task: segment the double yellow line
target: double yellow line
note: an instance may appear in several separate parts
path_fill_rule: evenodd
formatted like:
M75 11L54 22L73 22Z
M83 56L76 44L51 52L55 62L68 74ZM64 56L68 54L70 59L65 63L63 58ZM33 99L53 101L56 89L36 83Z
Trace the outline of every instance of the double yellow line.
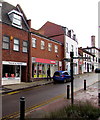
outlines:
M64 94L61 94L50 99L39 104L26 108L25 113L30 112L28 111L34 110L38 108L48 104L52 102L65 96L65 92ZM3 120L7 120L13 118L17 117L16 118L18 117L20 113L19 112L15 112L12 114L7 115L0 119Z

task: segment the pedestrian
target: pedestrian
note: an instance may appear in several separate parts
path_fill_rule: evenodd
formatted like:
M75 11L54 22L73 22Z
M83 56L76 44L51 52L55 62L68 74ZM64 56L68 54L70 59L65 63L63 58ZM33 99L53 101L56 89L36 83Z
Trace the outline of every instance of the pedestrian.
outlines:
M47 73L47 82L49 78L51 82L51 80L50 69L51 68L48 68Z

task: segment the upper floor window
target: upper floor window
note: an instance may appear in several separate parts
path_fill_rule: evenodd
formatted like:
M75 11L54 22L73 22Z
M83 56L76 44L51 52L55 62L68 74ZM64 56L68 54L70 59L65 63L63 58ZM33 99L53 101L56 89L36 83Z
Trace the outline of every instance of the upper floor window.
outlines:
M13 10L8 13L10 19L12 23L12 25L16 26L17 27L22 28L22 13L19 12L15 10Z
M55 45L55 50L56 54L58 51L58 47L59 46Z
M71 45L71 50L73 53L74 50L73 45Z
M9 49L10 47L10 40L8 36L3 36L3 43L2 48L5 49Z
M42 39L41 42L41 49L45 49L45 43Z
M66 51L68 54L68 43L66 43Z
M76 57L78 54L78 50L77 52L78 49L76 47Z
M2 4L0 2L0 22L2 19Z
M32 47L36 48L36 38L32 38Z
M52 43L48 43L48 51L52 51Z
M14 38L14 43L13 50L15 51L19 51L19 39Z
M23 52L27 53L28 51L28 41L23 41Z

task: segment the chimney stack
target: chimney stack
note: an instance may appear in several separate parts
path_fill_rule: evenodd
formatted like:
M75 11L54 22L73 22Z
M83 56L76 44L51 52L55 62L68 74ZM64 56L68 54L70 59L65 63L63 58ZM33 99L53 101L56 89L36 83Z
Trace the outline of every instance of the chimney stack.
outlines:
M91 47L95 47L95 36L93 36L95 35L91 36Z

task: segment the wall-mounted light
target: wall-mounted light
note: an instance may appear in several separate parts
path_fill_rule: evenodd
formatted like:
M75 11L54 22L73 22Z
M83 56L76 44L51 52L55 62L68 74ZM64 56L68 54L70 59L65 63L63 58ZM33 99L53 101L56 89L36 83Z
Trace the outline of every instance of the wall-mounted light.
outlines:
M10 40L13 40L13 36L10 36Z

